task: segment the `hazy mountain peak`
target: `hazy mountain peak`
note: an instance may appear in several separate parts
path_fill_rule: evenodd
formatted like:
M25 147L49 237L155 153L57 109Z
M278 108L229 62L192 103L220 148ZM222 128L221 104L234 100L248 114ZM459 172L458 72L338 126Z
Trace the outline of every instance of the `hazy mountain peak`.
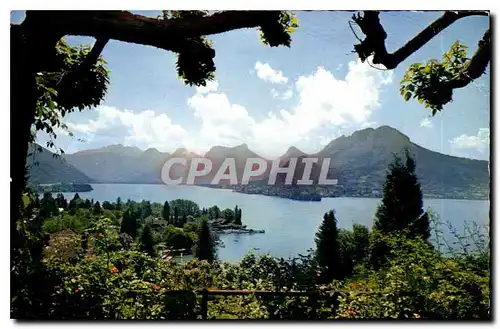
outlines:
M236 149L242 149L240 150L246 149L244 150L249 149L247 144L245 143L238 145L233 148Z
M229 148L229 147L217 145L218 146L215 146L211 147L207 153L218 152L226 150L230 149Z
M406 136L404 134L395 128L392 127L387 125L383 125L381 126L380 126L375 129L371 128L373 130L378 133L395 134ZM370 129L369 127L368 129Z
M319 153L324 154L330 154L344 150L350 150L353 152L358 149L362 148L366 148L374 150L376 149L380 150L392 149L395 151L399 151L404 147L408 147L411 143L409 137L405 135L398 130L389 126L385 125L377 128L367 128L353 132L350 136L342 136L333 140L324 147Z
M409 137L398 130L394 128L387 125L383 125L385 126L381 126L374 130L373 135L377 138L387 138L393 140L399 140L405 143L409 143L410 142L410 138Z
M288 148L288 149L282 157L282 158L297 157L303 156L307 154L296 147L294 146L292 146Z
M409 141L409 137L404 134L398 130L392 127L387 125L383 125L375 129L370 127L353 132L349 137L342 136L337 139L344 139L342 138L352 139L360 141L372 138L387 138L392 140L395 138L399 139L400 138L405 139L403 140Z
M184 156L188 154L188 150L185 148L179 148L171 155L176 156Z
M155 148L149 148L145 151L144 152L144 153L148 153L155 154L161 153L160 151Z
M126 155L131 156L136 156L140 155L143 151L137 147L135 146L125 146L121 144L114 144L107 146L103 147L94 149L89 149L76 152L75 155L83 154L100 153L106 153L106 152Z

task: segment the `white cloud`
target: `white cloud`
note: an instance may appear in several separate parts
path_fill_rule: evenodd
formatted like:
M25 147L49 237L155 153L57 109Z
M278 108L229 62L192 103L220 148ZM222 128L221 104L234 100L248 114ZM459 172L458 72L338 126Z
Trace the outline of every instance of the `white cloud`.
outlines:
M336 133L329 136L320 136L318 137L319 141L319 143L321 146L325 146L331 142L333 140L341 136L341 134L340 133Z
M475 150L482 153L489 149L490 139L490 132L489 128L480 128L475 136L474 135L470 136L465 134L459 135L461 136L456 137L449 141L453 149L470 149Z
M427 117L423 118L420 122L420 127L428 128L432 128L433 126L433 122Z
M218 83L219 82L215 80L213 81L207 81L206 86L200 86L196 87L196 92L199 93L204 94L212 91L216 91L217 90L219 85Z
M195 120L194 125L184 128L174 122L165 114L159 114L152 111L135 112L106 106L97 108L97 119L81 123L67 123L71 130L85 134L85 140L104 137L112 143L127 143L144 148L155 147L163 151L172 151L181 146L197 153L204 153L211 147L217 145L232 146L246 142L251 149L263 156L270 158L283 154L290 145L296 145L306 152L314 152L340 134L377 124L371 120L372 113L380 107L380 91L383 86L392 82L392 72L376 70L358 60L348 63L348 74L342 78L321 67L310 73L299 77L292 87L283 89L286 91L271 90L271 93L282 99L294 96L297 100L294 106L274 112L269 107L267 116L261 119L252 116L244 106L232 103L227 94L219 91L217 81L210 82L204 87L196 87L196 93L186 101ZM275 81L283 81L283 74L279 72L278 78L271 78L269 74L264 76Z
M179 125L172 123L171 119L165 114L158 114L153 111L149 110L141 112L135 112L128 110L120 110L116 108L108 106L101 106L95 109L97 115L97 119L88 121L84 123L78 123L66 122L70 131L84 134L84 138L90 141L96 136L101 137L107 136L114 143L123 143L129 145L135 145L143 147L154 147L164 151L170 151L174 148L182 146L180 141L187 136L186 130Z
M298 105L289 110L282 109L278 115L273 114L257 124L253 128L253 141L268 152L280 154L287 145L296 143L315 130L324 126L334 131L344 127L354 127L359 128L369 123L369 119L373 111L380 107L379 96L381 87L392 82L392 71L379 71L358 60L350 62L348 66L349 70L344 80L338 79L332 73L321 67L311 74L299 77L295 85L299 100Z
M234 145L245 142L245 137L250 131L250 127L254 124L254 120L243 106L235 104L231 104L226 94L222 93L209 93L205 95L198 93L188 99L188 106L192 108L194 112L194 116L201 119L201 128L195 137L189 138L187 142L188 147L200 153L215 145Z
M276 99L283 100L285 100L290 99L293 95L293 89L291 88L288 89L282 93L281 93L277 90L274 88L272 88L270 92L272 97Z
M362 129L369 128L374 128L379 125L378 124L377 122L373 122L370 121L363 123L361 126Z
M295 91L299 100L296 106L289 109L282 109L277 113L270 112L263 120L258 121L251 117L246 108L240 105L232 104L225 93L210 93L206 95L196 94L188 100L189 106L194 109L195 116L202 120L202 128L200 132L200 140L193 141L207 146L220 145L235 145L237 141L245 142L257 152L269 157L282 154L289 146L306 140L312 132L320 128L329 129L327 135L336 135L339 130L345 128L359 128L371 126L377 124L369 120L373 111L380 107L379 98L381 87L392 82L392 72L373 69L366 63L358 61L349 63L349 71L344 79L336 78L332 73L321 67L310 74L299 77L295 85ZM277 97L281 94L275 89L271 89L271 94ZM315 143L314 148L319 147Z
M288 82L288 78L285 77L281 71L275 70L267 63L262 63L258 60L255 65L255 69L258 77L264 81L269 82L275 84L284 84Z
M281 99L285 100L290 99L293 95L293 89L288 89L281 95Z

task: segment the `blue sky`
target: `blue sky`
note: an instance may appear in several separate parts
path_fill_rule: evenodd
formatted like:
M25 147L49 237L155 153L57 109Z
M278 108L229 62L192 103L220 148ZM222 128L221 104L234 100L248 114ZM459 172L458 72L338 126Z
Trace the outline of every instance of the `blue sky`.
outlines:
M68 153L114 144L134 145L143 149L152 147L171 152L182 146L202 154L215 145L232 146L245 143L255 152L268 157L280 156L292 144L307 152L316 152L332 139L366 127L389 125L409 136L412 141L426 148L447 154L482 159L489 158L490 86L489 66L486 74L465 88L454 91L454 101L445 106L443 113L429 118L429 111L416 101L405 102L399 93L399 83L407 67L413 63L426 61L431 58L440 59L443 53L457 40L469 46L469 54L473 53L489 22L488 17L470 17L460 20L441 33L393 71L379 71L359 62L357 55L351 52L357 41L348 26L350 12L297 12L300 26L293 35L291 48L270 48L262 44L255 29L238 30L210 37L216 52L216 81L207 88L188 87L177 77L175 69L175 54L154 48L115 41L110 41L102 53L111 71L108 93L101 107L68 115L64 120L78 139L85 139L85 144L62 134L55 142ZM387 46L389 52L397 49L442 13L436 12L384 12L379 16L388 35ZM69 43L93 43L91 38L68 37ZM11 23L19 23L23 18L23 12L12 12ZM39 133L38 142L44 145L47 137ZM134 12L155 17L155 12Z

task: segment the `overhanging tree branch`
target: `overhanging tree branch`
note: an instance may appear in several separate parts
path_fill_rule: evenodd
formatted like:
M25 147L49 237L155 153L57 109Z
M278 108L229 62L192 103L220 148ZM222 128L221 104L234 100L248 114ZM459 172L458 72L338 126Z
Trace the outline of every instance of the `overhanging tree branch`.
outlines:
M97 39L92 48L90 52L86 55L84 60L78 65L76 69L63 75L55 87L59 87L61 85L72 83L73 80L78 79L78 76L83 72L92 68L96 64L98 59L100 55L107 43L108 43L109 39L104 39L100 38L102 39Z
M100 38L96 40L96 41L90 52L89 52L80 66L83 69L89 68L93 66L97 61L99 57L107 43L108 43L109 39L104 38Z
M404 45L393 53L388 53L386 49L385 42L387 35L379 20L379 11L365 11L363 17L359 14L352 17L366 37L361 43L354 46L357 53L362 61L373 54L373 64L383 64L387 69L394 69L403 61L419 49L446 28L459 19L473 15L488 16L490 13L483 11L458 11L454 12L450 11L446 12Z
M189 49L193 51L207 51L206 47L190 38L221 33L236 29L256 27L260 26L270 19L280 14L276 11L226 11L203 17L196 17L162 20L133 14L126 11L32 11L27 13L24 24L28 25L37 22L43 22L53 30L57 31L63 35L74 35L91 36L97 38L112 39L126 42L153 46L158 48L176 52L180 52Z
M44 27L44 37L49 36L59 39L65 35L77 35L94 37L99 40L112 39L132 43L152 46L179 54L177 66L179 75L188 84L204 85L213 73L215 66L214 62L215 50L200 37L242 28L261 27L267 37L266 41L270 46L289 45L289 37L283 25L280 11L226 11L207 16L190 16L167 19L150 18L125 11L28 11L25 20L21 25L28 31L36 31ZM46 59L39 62L38 67L41 71L51 62L49 54Z
M466 67L457 78L445 83L443 87L453 89L461 88L466 86L472 81L480 77L485 71L491 59L491 33L489 28L485 33L483 37L478 43L478 48Z
M269 46L290 45L289 35L297 25L293 16L279 11L228 11L201 17L180 17L164 20L150 18L124 11L27 11L25 20L20 25L11 25L11 101L11 113L18 112L23 114L14 117L12 123L14 138L21 146L11 151L12 166L11 181L11 241L17 241L19 237L16 227L17 220L20 213L20 203L23 190L26 159L31 133L31 127L35 119L38 99L37 72L61 72L61 64L58 57L56 46L63 36L68 35L90 36L98 40L87 58L73 72L96 62L107 40L113 39L125 42L151 46L178 53L178 74L188 84L204 85L206 80L211 78L215 69L213 61L216 52L201 37L243 28L261 27L265 41ZM105 88L98 90L91 90L90 96L79 100L79 107L97 104L102 100ZM108 78L105 75L88 77L102 81ZM79 81L75 85L76 89L81 91L84 84ZM61 103L61 93L57 92L59 106ZM73 96L67 105L74 105Z

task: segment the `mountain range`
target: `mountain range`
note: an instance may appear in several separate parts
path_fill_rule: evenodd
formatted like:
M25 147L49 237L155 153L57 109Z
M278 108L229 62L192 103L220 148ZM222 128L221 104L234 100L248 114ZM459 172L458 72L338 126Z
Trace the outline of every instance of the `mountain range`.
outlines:
M436 197L485 199L489 195L489 169L487 161L455 157L426 149L412 142L406 135L389 126L382 126L375 129L369 128L357 131L348 136L342 136L333 140L317 153L307 154L292 145L280 158L280 165L286 166L292 157L299 157L293 182L302 177L304 166L299 159L303 157L312 157L320 159L313 167L311 177L316 183L319 176L321 163L324 158L330 158L330 168L328 178L338 178L338 186L320 187L314 191L323 196L379 196L388 164L393 160L392 153L400 153L406 148L414 155L417 163L417 171L424 195ZM48 150L43 150L49 154L39 159L41 165L45 161L43 173L34 166L30 173L37 182L43 183L47 180L63 182L85 182L154 184L161 183L161 169L166 160L172 157L184 157L188 159L200 156L185 149L179 149L172 153L164 153L152 148L144 151L139 148L119 145L113 145L102 148L80 151L73 154L66 154L59 159L53 158ZM213 168L208 176L197 178L196 184L208 184L225 158L235 158L237 175L240 181L247 158L261 158L268 162L268 168L264 174L251 180L248 186L235 188L239 192L265 194L283 196L278 192L267 191L276 187L267 187L267 181L272 161L261 157L250 149L246 144L233 147L214 146L203 156L212 160ZM277 178L277 186L284 182L284 174L279 174ZM181 167L177 169L185 172L189 169Z

